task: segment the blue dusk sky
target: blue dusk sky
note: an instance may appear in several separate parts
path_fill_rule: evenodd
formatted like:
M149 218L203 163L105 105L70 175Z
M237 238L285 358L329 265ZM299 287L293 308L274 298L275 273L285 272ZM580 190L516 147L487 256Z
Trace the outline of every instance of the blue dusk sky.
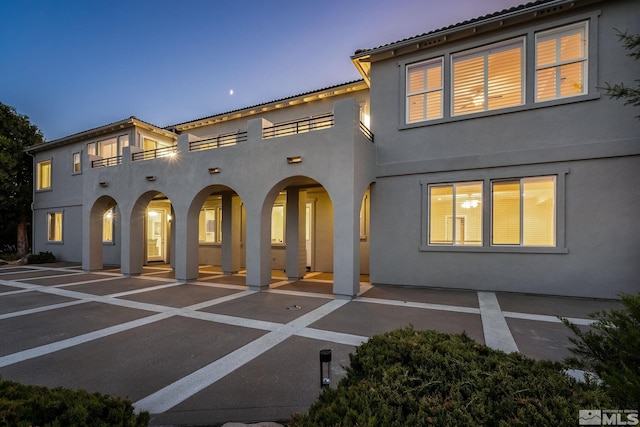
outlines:
M526 0L249 0L241 1L189 0L0 0L0 102L15 108L39 127L49 141L126 118L132 115L159 126L166 126L265 102L361 78L349 58L358 48L372 48L525 3Z

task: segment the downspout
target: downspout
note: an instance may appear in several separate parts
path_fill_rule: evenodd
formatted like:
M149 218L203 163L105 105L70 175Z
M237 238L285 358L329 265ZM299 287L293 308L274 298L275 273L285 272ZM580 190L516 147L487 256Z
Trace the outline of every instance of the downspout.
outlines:
M32 253L34 245L33 239L35 238L34 229L35 223L34 214L35 192L35 183L34 176L36 168L35 160L35 156L30 153L30 152L25 150L25 153L31 157L32 157L32 201L30 205L31 213L31 238L29 243L30 247L29 249L29 253Z

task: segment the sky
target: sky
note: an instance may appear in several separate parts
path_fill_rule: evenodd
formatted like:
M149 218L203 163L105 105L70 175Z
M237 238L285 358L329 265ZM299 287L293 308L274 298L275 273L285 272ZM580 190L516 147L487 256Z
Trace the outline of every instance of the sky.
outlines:
M161 127L209 116L355 80L361 78L349 58L357 49L376 47L528 2L520 0L172 0L0 0L0 102L15 108L41 130L49 141L134 116Z

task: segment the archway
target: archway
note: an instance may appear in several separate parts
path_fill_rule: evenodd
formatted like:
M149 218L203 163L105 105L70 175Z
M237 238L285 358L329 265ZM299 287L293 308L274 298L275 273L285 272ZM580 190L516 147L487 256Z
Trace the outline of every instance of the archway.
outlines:
M87 271L91 271L103 269L105 264L119 264L120 254L119 240L116 232L120 227L120 214L117 203L113 197L109 196L100 196L93 204L88 215L88 232L84 234L88 236L88 241L84 244L85 249L83 255L83 269Z

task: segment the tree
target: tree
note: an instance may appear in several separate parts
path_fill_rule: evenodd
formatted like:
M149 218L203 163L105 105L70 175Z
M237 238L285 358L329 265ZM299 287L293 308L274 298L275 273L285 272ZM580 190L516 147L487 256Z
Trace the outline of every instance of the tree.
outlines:
M625 105L640 106L640 79L636 79L637 87L633 87L627 86L623 83L613 84L606 82L606 89L608 96L615 99L626 98ZM616 30L619 38L625 48L631 52L626 55L636 60L640 59L640 34L629 34L627 31L623 32L619 30ZM640 115L639 114L636 118L640 119Z
M4 232L0 237L2 245L15 245L19 256L27 253L29 249L29 242L28 233L31 215L33 163L31 157L23 151L26 147L44 142L43 134L35 125L31 124L28 117L19 113L12 107L0 103L0 224Z

